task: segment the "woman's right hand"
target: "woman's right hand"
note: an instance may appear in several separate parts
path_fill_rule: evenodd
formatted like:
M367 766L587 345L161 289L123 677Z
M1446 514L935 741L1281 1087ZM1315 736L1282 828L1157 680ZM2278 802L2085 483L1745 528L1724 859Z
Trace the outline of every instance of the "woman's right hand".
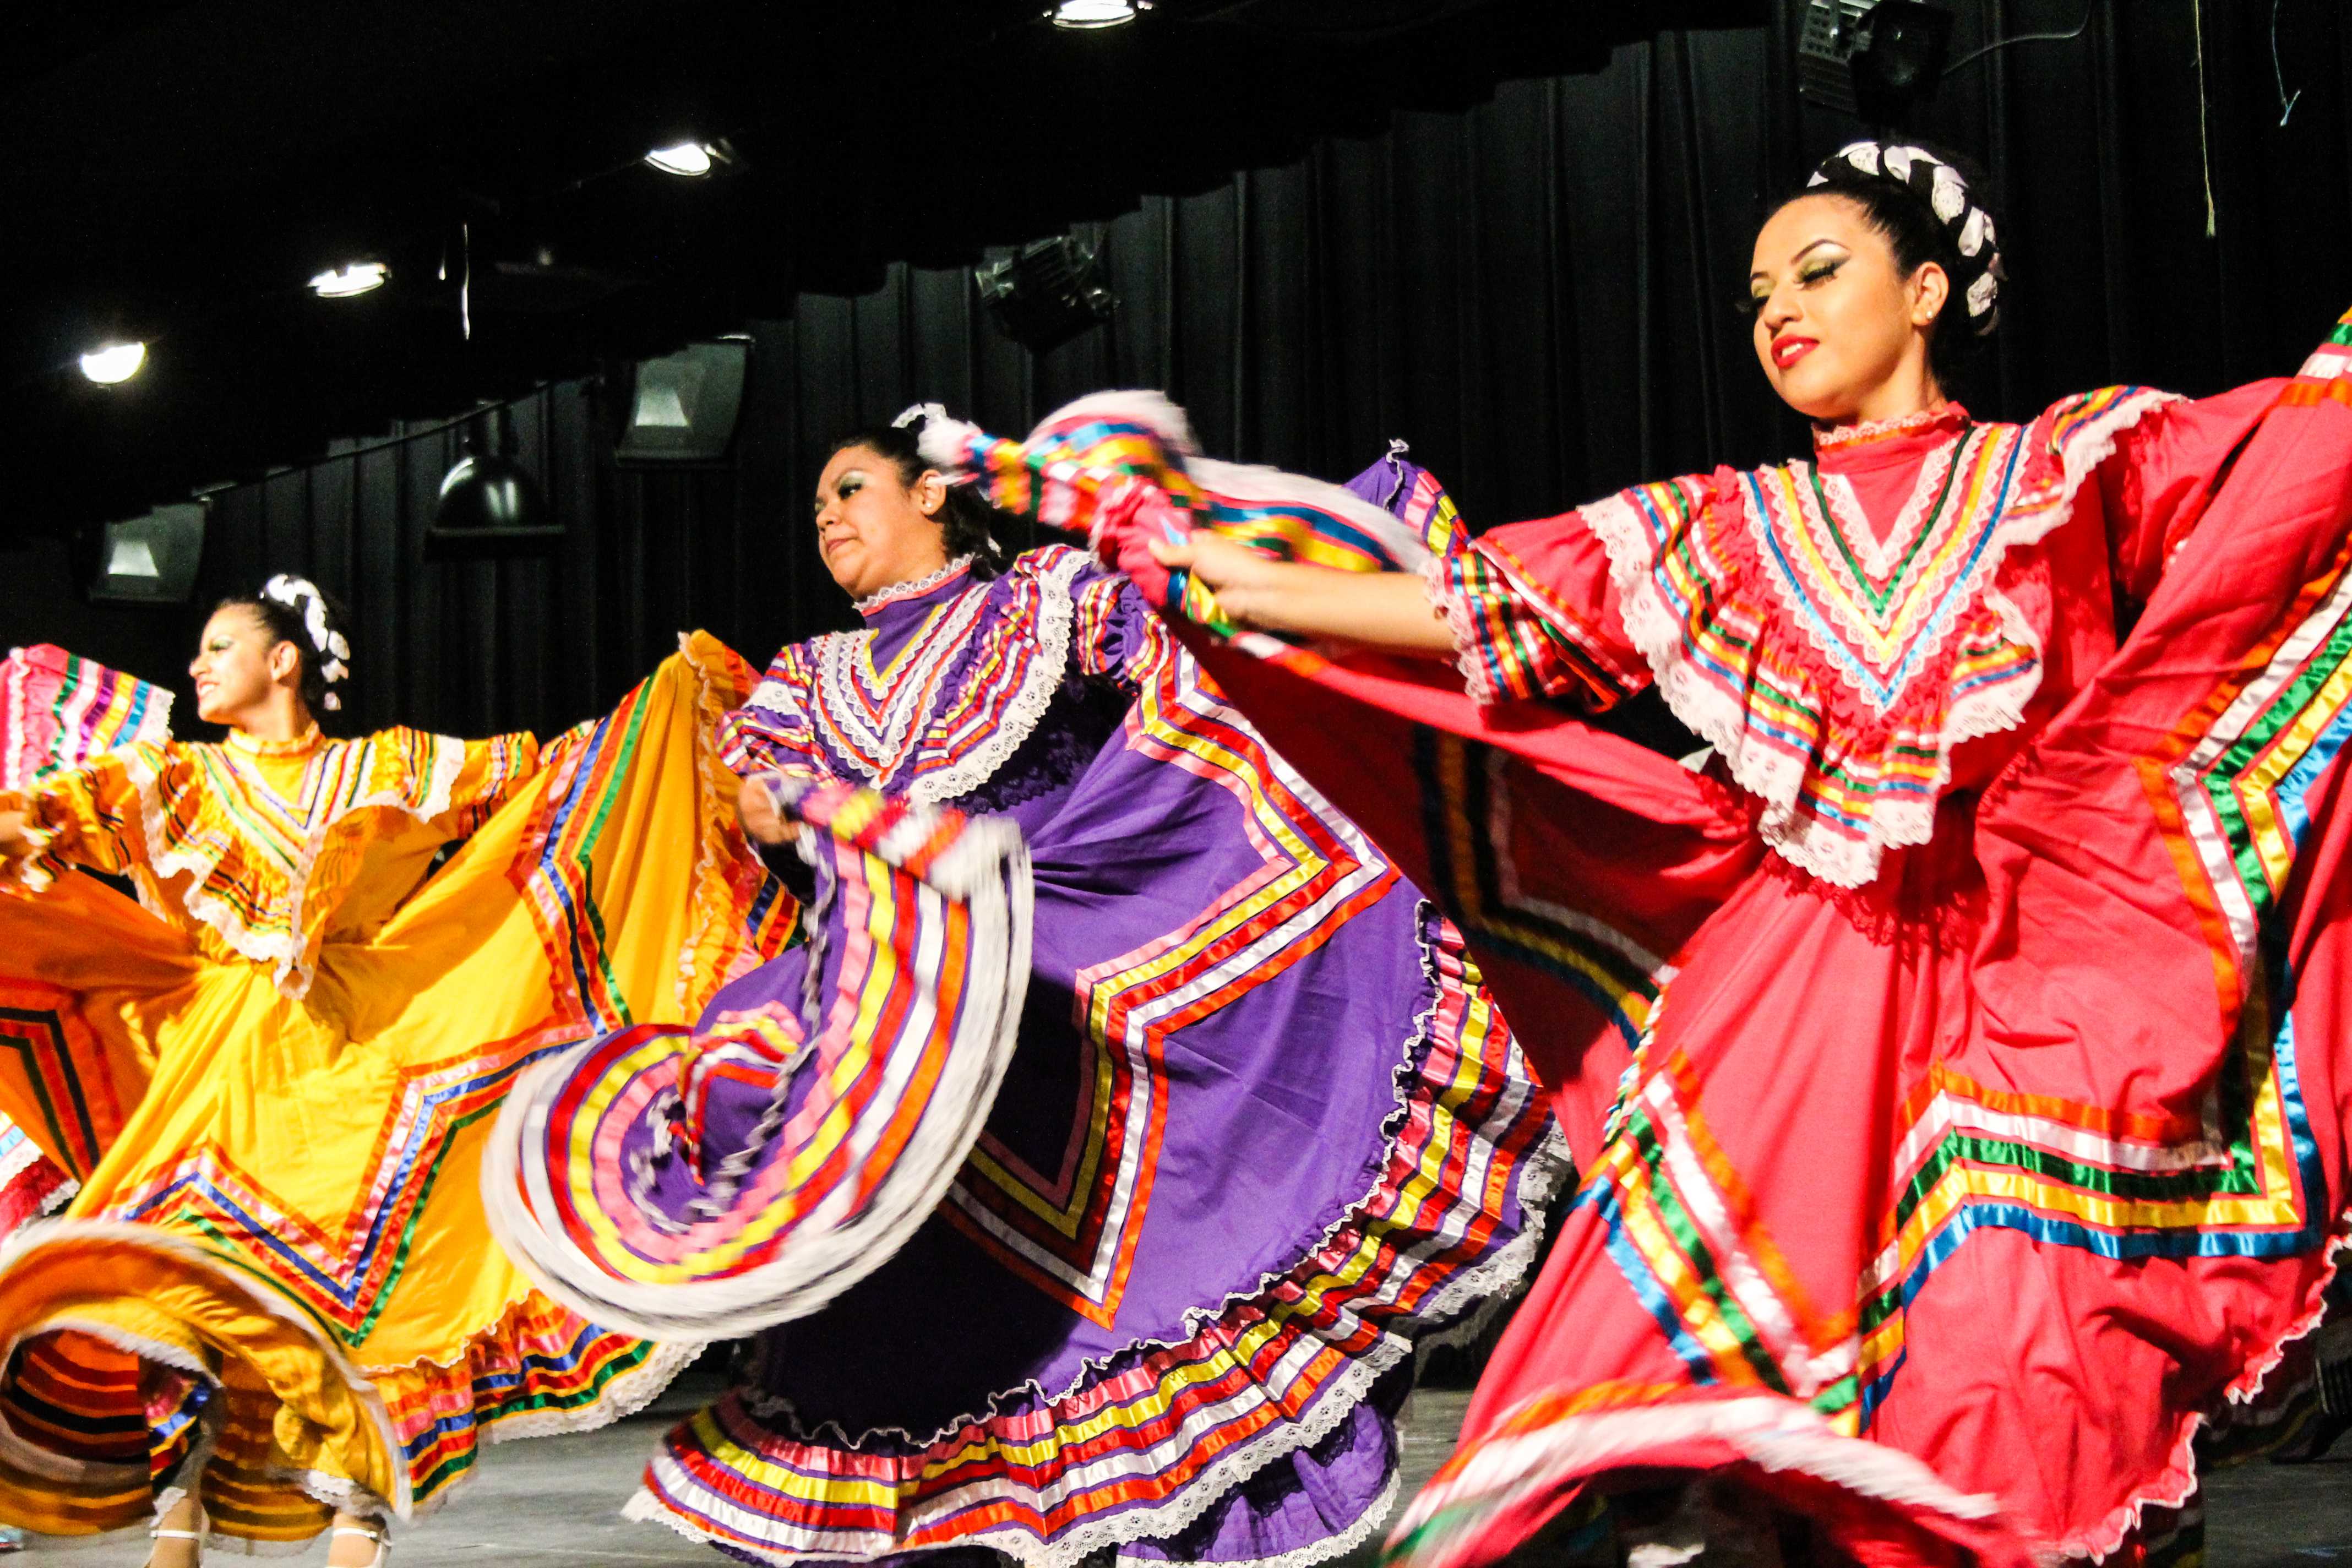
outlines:
M1214 594L1219 608L1235 626L1396 652L1452 657L1455 648L1446 623L1433 611L1418 572L1357 573L1266 557L1230 539L1205 531L1194 532L1181 543L1150 541L1150 554L1162 567L1188 569Z
M1251 550L1233 540L1202 530L1178 543L1155 539L1149 542L1150 553L1163 568L1186 570L1214 594L1220 609L1234 625L1263 629L1286 629L1279 612L1286 564Z
M799 837L802 825L782 816L762 776L745 777L739 789L738 803L739 819L747 837L758 846L775 847L792 842Z

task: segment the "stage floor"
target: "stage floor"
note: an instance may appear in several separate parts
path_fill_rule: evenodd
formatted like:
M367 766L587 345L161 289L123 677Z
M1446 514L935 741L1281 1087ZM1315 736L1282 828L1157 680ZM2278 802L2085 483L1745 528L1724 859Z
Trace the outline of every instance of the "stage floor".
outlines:
M723 1563L719 1553L655 1526L624 1521L618 1514L661 1430L715 1392L722 1362L711 1360L683 1376L651 1411L596 1433L498 1446L487 1451L480 1473L443 1511L397 1536L393 1561L402 1568L457 1568L460 1565L581 1563L585 1568L651 1568L664 1564ZM2220 1473L2208 1485L2209 1553L2212 1568L2307 1568L2332 1560L2352 1561L2352 1436L2333 1458L2310 1467L2250 1465ZM1423 1388L1406 1411L1406 1496L1444 1460L1469 1396L1460 1388ZM120 1537L110 1540L37 1538L15 1560L135 1563L141 1542ZM1370 1545L1334 1568L1369 1568L1378 1554ZM301 1560L323 1562L325 1548L314 1544Z

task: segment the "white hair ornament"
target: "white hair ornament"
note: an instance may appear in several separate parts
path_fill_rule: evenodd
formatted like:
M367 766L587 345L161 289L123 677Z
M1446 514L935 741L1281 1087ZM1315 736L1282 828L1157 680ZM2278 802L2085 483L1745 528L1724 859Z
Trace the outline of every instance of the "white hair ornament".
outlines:
M1808 189L1827 184L1839 163L1864 175L1901 183L1924 200L1963 258L1973 263L1984 258L1982 273L1963 286L1962 298L1974 331L1980 336L1992 331L2000 319L1997 305L1999 285L2007 277L1998 251L1995 227L1990 215L1970 199L1966 179L1958 169L1924 149L1914 145L1864 141L1846 144L1820 165L1808 181Z
M282 573L273 575L262 588L262 596L294 610L300 617L312 649L320 658L320 674L326 688L321 705L330 710L341 710L341 696L332 689L347 678L352 651L343 633L330 627L325 595L310 579Z

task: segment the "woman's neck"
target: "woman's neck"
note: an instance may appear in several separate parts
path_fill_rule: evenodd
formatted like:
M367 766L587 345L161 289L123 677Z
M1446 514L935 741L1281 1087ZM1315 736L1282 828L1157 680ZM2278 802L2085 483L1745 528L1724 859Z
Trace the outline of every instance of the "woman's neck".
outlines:
M1837 416L1815 422L1824 427L1855 424L1880 424L1902 419L1942 407L1948 400L1925 365L1906 363L1885 381L1865 392L1852 409Z
M240 731L256 741L269 742L293 742L308 734L314 726L313 718L300 700L290 692L278 691L261 703L227 720L227 727Z

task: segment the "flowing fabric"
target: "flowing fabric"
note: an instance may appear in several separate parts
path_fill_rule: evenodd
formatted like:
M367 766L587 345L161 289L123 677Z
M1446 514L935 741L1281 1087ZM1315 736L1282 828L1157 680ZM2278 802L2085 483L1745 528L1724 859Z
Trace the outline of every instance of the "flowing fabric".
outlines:
M487 1200L511 1247L562 1295L645 1330L731 1332L765 1322L750 1382L670 1434L631 1510L751 1560L867 1559L929 1548L987 1544L1033 1563L1066 1565L1106 1546L1141 1560L1304 1563L1338 1554L1378 1527L1397 1481L1396 1417L1418 1349L1503 1298L1532 1261L1543 1200L1566 1171L1548 1115L1466 950L1363 835L1263 744L1119 579L1058 546L975 584L962 564L865 605L867 628L785 648L727 731L730 756L799 803L809 941L719 994L696 1028L591 1040L523 1086L503 1114ZM982 828L1016 837L1023 853L940 874ZM845 821L824 792L848 786L871 812Z
M483 1220L475 1168L497 1102L526 1066L588 1029L692 1016L719 982L773 951L781 895L734 837L731 780L712 752L711 726L750 685L748 668L699 636L609 716L541 748L527 735L469 742L404 730L344 741L201 744L145 740L35 779L25 796L37 852L0 893L0 984L59 998L0 1075L0 1104L82 1180L63 1218L25 1231L0 1252L0 1517L48 1532L80 1534L134 1525L193 1486L217 1537L247 1548L307 1540L338 1506L405 1516L439 1501L472 1468L482 1442L599 1425L649 1400L695 1347L657 1345L593 1324L540 1294L499 1254ZM129 877L144 909L75 868Z
M2352 722L2352 324L2298 375L2195 405L2126 387L2070 398L2028 426L1972 424L1962 412L1826 442L1814 462L1682 479L1392 564L1423 571L1462 657L1456 672L1185 630L1234 701L1444 904L1516 1018L1580 1155L1585 1177L1554 1253L1473 1399L1460 1450L1402 1518L1391 1551L1416 1565L1495 1562L1595 1491L1709 1471L1809 1516L1831 1550L1862 1563L2022 1563L2034 1554L2184 1551L2200 1429L2261 1426L2318 1314L2345 1205L2338 1063L2347 1037L2345 773L2336 757ZM1029 484L1036 513L1087 531L1161 605L1186 602L1140 544L1223 520L1188 459L1181 425L1136 400L1065 409L1021 445L962 434L961 455L1001 498ZM1714 752L1702 773L1611 743L1557 705L1603 706L1653 681Z
M72 1079L38 1073L38 1064L90 1056L105 1028L103 1007L94 1018L84 1015L82 991L23 973L0 975L0 1047L6 1052L5 1070L19 1077L27 1101L39 1107L43 1136L36 1137L0 1114L0 1237L68 1202L121 1123L121 1107L109 1097L94 1104L79 1100ZM168 739L173 693L47 645L14 649L0 664L0 795L23 793L44 772L72 767L125 745ZM65 890L81 918L105 921L87 880ZM139 950L134 927L113 933L127 952ZM44 1152L45 1145L61 1150L64 1163Z

